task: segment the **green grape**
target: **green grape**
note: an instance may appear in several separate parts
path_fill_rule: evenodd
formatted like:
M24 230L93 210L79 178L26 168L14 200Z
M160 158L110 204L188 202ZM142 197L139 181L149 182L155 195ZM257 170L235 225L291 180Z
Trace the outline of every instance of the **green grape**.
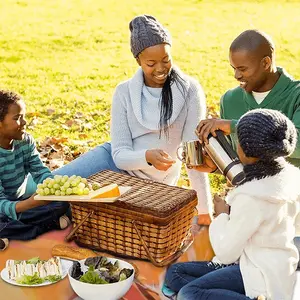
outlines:
M61 175L55 175L54 177L54 181L57 183L59 183L61 181L62 177Z
M93 190L97 190L102 186L98 183L92 183L92 188Z
M66 195L65 191L62 191L60 192L61 196L65 196Z
M60 196L61 194L62 193L58 190L55 191L55 196Z
M89 193L89 188L85 187L83 190L83 194L86 195L90 194Z
M77 194L79 195L83 195L84 194L84 190L79 188L77 188Z
M51 178L46 178L43 182L43 183L48 184L51 180Z
M78 185L78 188L83 190L85 188L85 184L82 182L81 181Z
M70 182L68 181L66 182L65 182L63 186L67 188L71 187L70 186Z
M48 186L48 184L47 183L43 183L42 186L42 188L47 188Z
M67 195L71 195L72 193L72 188L67 188L66 193Z
M49 188L45 188L44 190L44 194L47 195L51 194L50 193L50 192Z
M72 175L69 179L70 181L74 181L72 180L76 179L77 176L76 175Z
M60 189L60 185L57 183L56 182L53 186L53 188L57 190Z
M77 193L78 195L78 188L77 187L73 187L72 192L72 193L76 195Z
M71 186L76 187L78 184L76 180L74 180L71 182Z
M67 175L64 175L61 180L61 181L65 183L69 178Z
M81 182L85 184L86 186L88 183L88 182L86 178L81 178Z
M47 187L51 189L53 187L53 183L51 182L49 182L47 186Z
M39 188L36 190L37 194L38 194L42 196L44 195L44 190L41 188Z
M50 195L54 195L55 194L55 190L56 189L52 188L50 190Z
M43 184L38 184L37 187L37 189L42 189L43 188Z
M65 187L64 185L60 187L61 192L62 191L66 191L67 187Z

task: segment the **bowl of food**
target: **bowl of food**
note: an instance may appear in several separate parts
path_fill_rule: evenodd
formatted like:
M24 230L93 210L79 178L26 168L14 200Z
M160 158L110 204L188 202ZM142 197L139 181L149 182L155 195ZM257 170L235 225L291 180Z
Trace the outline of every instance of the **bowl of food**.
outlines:
M68 273L70 283L75 293L84 300L96 300L100 299L111 300L117 300L123 297L128 291L133 283L134 275L134 267L127 262L119 259L110 258L102 256L92 257L74 262Z

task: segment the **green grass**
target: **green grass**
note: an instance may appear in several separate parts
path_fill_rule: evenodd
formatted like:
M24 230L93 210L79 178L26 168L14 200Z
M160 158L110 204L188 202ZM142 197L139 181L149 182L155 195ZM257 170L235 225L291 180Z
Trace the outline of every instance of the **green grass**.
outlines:
M173 37L173 57L176 64L187 73L197 78L205 89L209 110L212 114L218 112L219 99L226 90L236 85L231 68L228 62L228 49L232 40L242 31L251 28L257 28L265 31L272 36L277 47L277 63L287 69L295 78L300 78L300 65L296 60L300 55L300 37L297 33L300 27L300 3L296 1L226 1L166 0L162 1L148 0L129 0L125 1L107 0L31 0L25 1L5 0L0 2L0 87L14 90L22 94L26 101L29 120L36 114L39 121L32 132L36 139L43 140L48 136L60 137L64 136L74 140L82 140L83 134L87 135L86 140L90 148L109 139L109 114L112 95L115 87L119 82L128 78L135 72L137 65L130 52L128 23L135 15L145 13L154 15L169 29ZM74 115L79 112L83 113L82 121L91 123L91 128L76 126L66 129L62 125L68 120L74 120ZM56 111L50 116L47 112L50 107Z

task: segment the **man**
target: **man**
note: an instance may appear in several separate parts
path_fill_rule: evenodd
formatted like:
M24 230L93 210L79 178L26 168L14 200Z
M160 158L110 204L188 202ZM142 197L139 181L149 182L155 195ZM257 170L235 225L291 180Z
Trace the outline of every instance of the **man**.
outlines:
M239 118L245 113L250 110L258 108L267 108L281 111L284 114L294 123L298 131L298 140L295 152L286 160L300 168L300 81L296 81L282 68L276 67L275 60L275 50L274 45L270 37L260 31L254 30L247 30L240 34L232 43L230 47L229 59L234 72L235 78L239 81L240 85L233 89L226 92L221 99L220 108L221 119L210 119L202 120L197 127L196 131L199 138L202 143L208 143L208 136L210 133L215 136L215 130L222 130L226 135L230 135L230 138L233 148L236 149L237 134L236 133L236 125ZM212 172L217 169L213 162L207 156L204 165L196 169L203 172ZM300 251L300 237L296 237L294 242ZM222 201L221 199L217 198L214 203Z
M265 108L278 110L285 114L295 125L298 130L300 129L300 81L296 81L282 68L276 67L275 60L275 52L274 45L270 37L260 31L254 30L247 30L239 35L232 43L230 47L229 60L234 71L235 77L241 84L237 87L228 91L223 96L220 103L221 109L220 110L221 119L209 119L201 121L197 127L197 131L200 141L206 143L208 142L207 138L209 133L215 136L215 131L219 129L223 131L226 135L230 135L233 148L236 149L236 142L237 138L235 129L238 119L245 113L250 110L258 108ZM287 159L294 165L300 167L300 139L298 134L298 141L296 151ZM197 170L207 172L207 165ZM210 171L214 171L215 167L211 164Z

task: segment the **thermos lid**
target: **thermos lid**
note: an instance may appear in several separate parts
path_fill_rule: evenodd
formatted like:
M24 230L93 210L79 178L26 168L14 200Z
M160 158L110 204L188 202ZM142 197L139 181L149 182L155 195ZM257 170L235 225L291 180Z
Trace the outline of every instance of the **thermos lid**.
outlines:
M233 178L231 183L233 184L231 185L238 185L242 183L245 179L245 174L242 172L238 174Z

